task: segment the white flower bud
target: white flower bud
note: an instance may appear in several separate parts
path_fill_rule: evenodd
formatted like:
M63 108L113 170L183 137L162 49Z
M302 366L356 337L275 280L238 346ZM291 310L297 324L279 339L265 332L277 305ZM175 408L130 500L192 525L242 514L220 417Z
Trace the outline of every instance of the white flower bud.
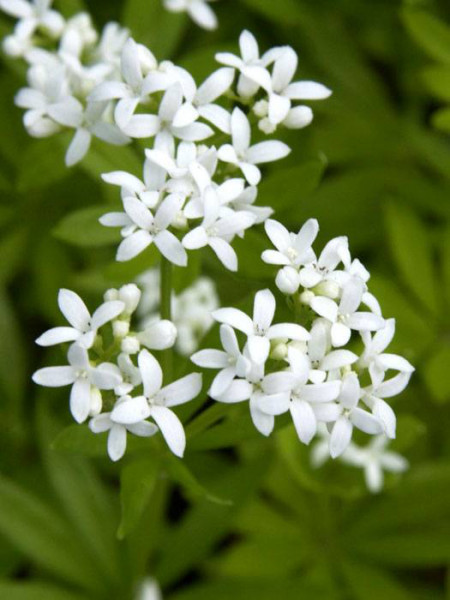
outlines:
M125 305L125 309L124 313L130 315L135 311L139 303L141 296L141 292L137 285L133 284L129 284L122 286L118 292L118 297Z
M285 342L278 342L274 344L269 357L275 360L284 360L286 357L288 352L288 348Z
M331 299L336 299L339 297L341 289L337 282L328 280L329 281L322 281L314 288L314 292L318 295L327 297Z
M290 295L294 294L298 290L299 284L299 276L297 270L290 266L286 266L278 272L276 277L275 282L278 288L281 292L285 294Z
M111 288L104 293L104 300L105 302L110 301L114 301L119 300L119 292L117 289Z
M176 215L174 221L171 222L172 226L178 229L186 229L188 224L188 222L182 211L179 211Z
M100 390L96 387L91 385L90 396L90 407L89 416L95 416L101 413L103 403L102 402L102 396Z
M145 330L137 335L139 341L149 349L160 350L168 349L174 345L177 335L177 330L174 324L168 320L160 320L162 321L155 322L149 325Z
M300 302L304 304L309 306L312 300L315 296L314 292L313 292L309 290L306 290L300 294L299 297Z
M118 320L117 320L112 323L114 337L119 339L123 338L128 335L130 327L128 321Z
M256 116L262 118L267 116L268 114L268 105L269 107L267 100L260 100L255 103L253 107L253 111Z
M135 336L127 336L122 340L121 345L121 351L127 354L134 354L140 351L140 344L139 339Z
M307 354L308 348L307 343L302 341L294 340L296 341L291 341L288 345L288 347L291 347L296 349L304 354Z
M272 134L276 131L277 127L275 124L271 123L269 119L265 117L258 122L258 128L264 133L268 135Z

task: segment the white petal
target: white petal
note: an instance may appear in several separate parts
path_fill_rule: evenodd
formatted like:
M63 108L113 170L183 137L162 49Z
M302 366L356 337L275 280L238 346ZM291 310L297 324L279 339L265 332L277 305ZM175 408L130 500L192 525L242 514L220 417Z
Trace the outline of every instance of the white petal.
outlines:
M110 390L115 388L122 382L122 378L120 370L117 366L111 363L102 363L90 371L90 381L98 388L102 390Z
M114 424L111 428L108 437L107 448L108 454L113 461L117 461L122 458L125 452L126 448L126 430L123 426L118 424Z
M254 330L253 320L241 310L234 308L220 308L212 313L213 318L220 323L224 323L232 327L241 331L247 335L251 335Z
M275 140L271 140L258 143L251 147L247 152L246 156L248 161L253 164L265 163L275 161L283 158L289 154L292 150L285 143Z
M251 135L250 125L247 117L240 108L236 107L233 111L231 117L231 126L233 145L234 148L238 154L242 154L246 152L250 144L250 133Z
M163 377L162 370L158 361L154 358L152 354L145 349L143 349L138 356L138 362L144 388L144 393L146 397L151 398L161 389Z
M134 424L127 425L127 430L137 436L142 437L150 437L154 435L158 431L158 427L153 423L146 421L141 421L141 422Z
M253 397L250 400L250 411L253 423L258 431L267 437L273 431L274 425L274 415L269 415L260 410L257 403Z
M287 116L291 107L291 103L289 99L276 93L272 93L269 97L269 110L268 115L269 119L272 124L277 125L283 121Z
M155 237L154 242L163 256L172 263L178 266L187 266L187 254L185 249L182 244L174 234L167 230L159 232Z
M274 317L276 306L275 298L272 292L268 288L257 292L254 299L253 318L253 322L258 331L265 333L270 326Z
M351 335L351 330L346 324L338 322L333 324L331 328L331 339L333 347L340 347L346 345L350 339Z
M198 108L198 112L201 117L209 122L221 131L226 134L230 135L231 131L231 116L229 112L224 108L216 104L206 104L208 105L203 105Z
M181 457L183 456L186 444L186 439L183 426L177 416L169 408L154 405L151 410L151 415L157 424L171 451L177 456Z
M187 10L194 22L195 22L201 27L205 29L210 30L216 29L218 24L216 15L208 4L201 0L194 0L188 4Z
M103 82L93 89L93 90L88 97L89 102L101 102L113 99L123 98L129 96L130 92L129 87L125 83L117 81L106 81L108 82Z
M182 242L184 247L188 249L198 249L206 246L209 242L208 236L203 226L199 226L186 234L183 238Z
M191 358L191 361L198 366L205 368L222 369L229 366L228 357L227 353L219 350L213 349L206 349L195 353Z
M91 387L90 383L87 379L81 378L75 381L72 387L70 395L70 410L75 420L79 423L81 423L85 421L89 415L91 403L91 392L90 394Z
M280 252L273 250L264 250L261 256L261 259L268 264L281 265L290 265L290 261L289 258Z
M395 319L385 319L385 326L381 329L377 331L372 339L371 349L374 353L378 354L384 351L391 342L395 333Z
M223 67L214 72L201 84L196 93L195 98L196 105L205 105L215 101L219 97L225 93L229 88L234 78L235 72L233 68Z
M383 398L387 398L392 397L402 392L406 387L412 374L408 373L401 373L396 376L385 381L378 385L376 391L377 396Z
M336 381L329 381L321 383L304 385L302 389L301 396L305 401L313 403L325 403L336 399L339 395L341 384L338 380Z
M129 38L122 49L121 60L121 68L123 77L128 84L135 89L138 89L142 83L142 75L139 60L138 46L133 39Z
M221 262L225 267L231 271L237 271L238 267L238 261L237 256L234 250L229 243L221 238L217 237L213 237L209 239L209 244Z
M265 230L269 238L273 244L279 252L283 253L287 251L291 244L291 240L289 232L282 224L274 220L270 219L265 222Z
M145 190L145 186L143 182L135 176L131 174L124 171L116 171L102 174L102 179L107 183L125 188L125 189L135 193L140 193Z
M299 81L289 85L286 91L287 97L298 100L316 100L328 98L332 92L327 87L322 84L311 81Z
M236 375L236 369L233 365L228 367L224 368L217 374L212 383L210 388L209 393L213 398L220 396L225 393L231 384L233 380Z
M338 311L338 306L334 301L329 298L324 297L320 296L315 296L311 301L310 306L316 313L334 323L337 319Z
M270 415L279 415L283 414L289 410L290 406L290 395L287 391L283 393L271 394L270 395L262 394L258 395L255 399L254 403L261 411L266 413Z
M341 416L334 425L331 434L329 444L330 454L332 458L336 458L342 454L346 449L351 441L353 430L352 424L345 416Z
M297 68L298 60L296 52L290 47L286 47L274 63L272 77L272 82L274 90L281 92L288 86L295 74Z
M125 304L121 301L109 301L104 303L93 313L91 321L91 329L96 330L102 326L106 323L114 319L122 313L125 308Z
M336 350L331 352L323 358L320 365L321 369L327 371L341 368L348 365L352 364L358 360L358 356L352 352L348 350Z
M297 324L293 323L279 323L271 326L267 334L268 339L286 338L292 340L303 341L307 341L310 339L310 335L308 331L303 327Z
M257 364L260 365L265 363L269 355L270 349L270 344L269 340L265 337L255 335L251 335L248 339L247 344L249 355L252 361Z
M292 108L291 108L283 122L284 126L290 129L299 129L303 128L307 126L312 122L313 118L313 112L310 107L304 106L297 106Z
M380 399L377 399L374 404L373 411L374 416L382 423L385 434L390 438L394 440L396 432L396 417L394 412L390 406L387 403Z
M65 156L65 162L68 167L72 166L79 162L85 156L89 149L91 141L91 133L87 129L81 128L76 131L76 132L70 144Z
M358 376L354 373L349 373L343 378L341 392L339 396L339 401L344 408L348 409L352 409L357 406L359 400L361 395L361 391Z
M244 380L240 379L241 380L234 380L228 388L223 393L216 397L213 396L216 400L225 403L234 403L241 402L247 400L251 397L253 390L253 386L248 382Z
M65 289L60 289L58 296L58 304L62 313L70 324L77 330L84 331L88 328L90 319L90 314L82 299L73 291Z
M173 127L185 127L193 123L198 118L199 114L191 103L185 102L178 110L175 115L173 121Z
M259 50L258 45L256 39L252 33L247 30L243 30L239 38L239 44L242 57L245 62L248 62L256 60L259 58Z
M342 314L351 314L355 312L360 305L364 289L364 282L358 277L353 277L348 280L343 289L339 309Z
M371 414L364 410L359 408L356 408L351 411L350 418L354 426L355 426L362 431L369 434L374 435L383 433L383 427L380 421L375 417Z
M350 316L347 321L350 328L358 331L367 330L371 331L381 329L384 325L384 319L381 317L372 313L366 312L356 312Z
M32 378L34 382L40 385L48 387L56 387L65 386L71 384L75 381L75 373L71 366L59 366L55 367L48 367L40 369L33 374Z
M144 114L138 114L131 116L126 124L121 125L122 132L128 136L134 138L142 138L153 137L160 131L161 125L160 119L156 115Z
M333 402L328 403L318 403L311 405L317 420L326 423L335 422L339 417L342 411L340 406Z
M315 415L312 409L308 403L300 400L291 402L290 411L299 439L305 444L309 444L316 433L317 429L317 423Z
M168 320L161 320L156 322L155 322L146 327L144 331L138 333L137 337L140 342L149 349L160 350L171 348L175 343L177 335L177 330L174 324Z
M118 248L116 259L120 262L128 261L138 255L152 243L153 239L151 235L147 231L139 230L126 238L122 241Z
M295 378L294 374L288 371L278 371L266 375L261 383L261 387L265 394L271 395L273 394L277 394L291 390L295 383Z
M36 343L41 346L49 346L70 341L74 341L78 339L80 335L80 333L77 329L69 327L56 327L49 330L40 336L36 339Z
M200 373L191 373L161 389L158 394L158 398L162 398L166 407L171 407L183 404L195 398L200 393L202 386L202 377Z
M110 413L102 413L92 418L89 422L89 426L90 430L94 433L102 433L109 430L113 425L113 424L110 418Z
M368 488L371 492L376 493L382 489L383 485L384 476L379 464L375 460L371 460L367 465L365 469L365 474L366 484Z
M385 370L390 369L396 370L407 373L411 373L415 370L413 366L404 358L400 356L394 354L390 354L384 353L379 356L377 361Z
M111 420L122 425L135 424L145 419L149 416L151 411L147 399L143 396L137 396L139 397L130 398L116 404L111 413Z

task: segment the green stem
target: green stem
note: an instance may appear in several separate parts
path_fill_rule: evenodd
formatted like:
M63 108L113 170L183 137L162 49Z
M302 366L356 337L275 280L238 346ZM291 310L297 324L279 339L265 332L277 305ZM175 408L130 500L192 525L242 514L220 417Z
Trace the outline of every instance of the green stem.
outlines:
M229 413L229 408L228 404L215 403L199 414L199 416L189 423L186 429L187 438L191 438L206 430L213 424Z
M161 257L160 270L160 311L161 319L171 320L171 307L172 285L172 263L164 257ZM164 380L165 384L170 383L173 377L173 352L171 348L163 351L162 359L164 375Z

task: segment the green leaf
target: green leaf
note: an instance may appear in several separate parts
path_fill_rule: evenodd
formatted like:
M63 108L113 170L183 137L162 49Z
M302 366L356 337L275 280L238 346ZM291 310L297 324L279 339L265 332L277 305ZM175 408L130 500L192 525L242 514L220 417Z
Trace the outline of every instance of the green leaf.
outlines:
M53 235L60 240L76 246L87 247L93 248L111 244L120 241L120 234L117 228L113 228L105 227L99 223L99 218L106 213L111 211L111 207L107 205L90 207L78 210L64 217L53 230Z
M0 597L9 600L90 600L84 595L79 595L66 589L47 582L38 582L36 581L24 583L3 581L0 581Z
M0 338L2 342L0 346L0 381L3 392L11 402L10 407L13 414L19 413L27 378L26 371L26 356L25 347L16 313L11 302L2 288L0 288Z
M432 249L425 226L415 214L407 208L391 202L387 205L385 210L386 224L392 253L404 283L417 298L433 313L437 313L439 309L437 291L435 285L435 275L433 266Z
M46 187L65 178L69 173L67 168L64 163L64 156L61 147L61 141L58 136L50 138L37 140L32 140L21 154L20 166L17 178L17 188L19 192L23 193Z
M171 58L179 43L187 23L186 15L172 13L166 10L160 0L126 0L122 21L124 25L129 28L134 39L139 42L149 47L151 51L155 54L158 60L165 60Z
M387 572L373 566L352 560L346 559L342 564L342 569L348 585L352 593L352 597L356 600L378 600L383 597L393 600L412 600L416 597L411 594L411 590L405 588L398 582Z
M450 27L430 14L422 10L406 9L403 13L403 21L410 34L414 39L429 56L438 61L450 64Z
M433 127L442 131L446 133L450 133L450 108L444 108L436 111L433 115L431 120Z
M127 464L121 471L120 486L120 493L122 512L121 520L117 534L121 540L134 529L138 524L149 502L156 485L160 466L157 456L150 458L138 458Z
M210 493L196 478L190 469L186 466L185 462L179 459L174 456L170 455L166 461L165 466L170 476L184 488L188 496L192 496L196 498L206 499L210 502L226 506L232 504L231 500L226 500L218 497Z
M57 435L52 444L52 449L62 451L79 453L87 456L98 457L104 457L106 452L106 434L93 434L88 427L83 425L70 425L64 429Z
M436 65L426 68L422 73L422 77L429 91L438 98L445 101L450 101L450 68L447 66Z
M22 265L26 254L26 246L28 239L27 230L22 227L11 230L6 236L5 234L0 242L0 255L2 258L0 265L0 284L5 285L15 276Z
M94 567L78 545L71 529L71 525L63 520L54 509L50 508L28 491L3 477L0 477L0 531L23 553L30 558L37 564L60 577L79 585L98 590L102 586Z
M450 400L450 346L444 341L436 349L427 360L423 368L423 372L427 386L436 400L441 403L446 402Z

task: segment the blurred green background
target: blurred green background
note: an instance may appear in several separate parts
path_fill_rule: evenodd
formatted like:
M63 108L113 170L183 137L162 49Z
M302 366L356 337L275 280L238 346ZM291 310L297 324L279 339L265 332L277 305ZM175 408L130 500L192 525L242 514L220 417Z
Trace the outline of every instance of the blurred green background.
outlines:
M130 281L148 265L139 258L124 266L114 263L116 234L97 226L96 217L118 203L117 191L101 183L99 173L122 168L140 174L141 161L136 151L96 144L81 166L69 171L63 164L65 136L32 141L22 128L21 111L13 106L14 93L24 85L25 67L2 57L0 65L0 396L0 598L7 600L131 600L137 583L148 573L158 578L168 600L379 599L450 599L450 581L447 568L450 557L450 442L450 6L447 1L345 0L222 0L214 5L221 25L216 33L204 33L183 16L163 12L159 0L63 0L55 5L68 15L86 7L100 28L107 20L119 20L160 59L169 58L191 70L198 83L214 68L214 52L234 48L244 26L254 32L262 48L290 43L299 54L299 78L320 80L335 91L330 100L315 104L315 122L306 130L281 135L294 148L289 158L271 168L261 186L259 203L274 206L277 218L296 231L310 215L321 223L320 244L337 235L349 235L351 250L371 269L371 289L379 298L385 316L397 318L397 334L391 350L407 357L418 368L408 389L392 403L399 417L399 432L392 448L404 453L412 465L406 476L387 480L384 492L373 497L365 489L361 473L340 463L328 464L318 473L308 467L309 450L298 443L291 427L279 428L269 441L254 433L246 410L234 406L225 421L204 434L188 428L187 470L170 460L161 471L151 450L134 449L118 467L107 462L104 440L92 437L83 427L68 429L67 390L42 390L31 384L30 375L39 366L64 359L60 350L46 352L34 346L34 338L49 326L61 323L56 301L58 288L70 287L95 304L106 288ZM234 302L236 288L245 296L270 283L274 272L258 258L267 243L261 230L249 232L240 247L240 273L232 276L206 253L201 269L216 279L223 303ZM0 31L3 36L11 29L12 22L2 17ZM119 540L116 535L121 509L120 479L124 509ZM211 495L233 502L216 502Z

